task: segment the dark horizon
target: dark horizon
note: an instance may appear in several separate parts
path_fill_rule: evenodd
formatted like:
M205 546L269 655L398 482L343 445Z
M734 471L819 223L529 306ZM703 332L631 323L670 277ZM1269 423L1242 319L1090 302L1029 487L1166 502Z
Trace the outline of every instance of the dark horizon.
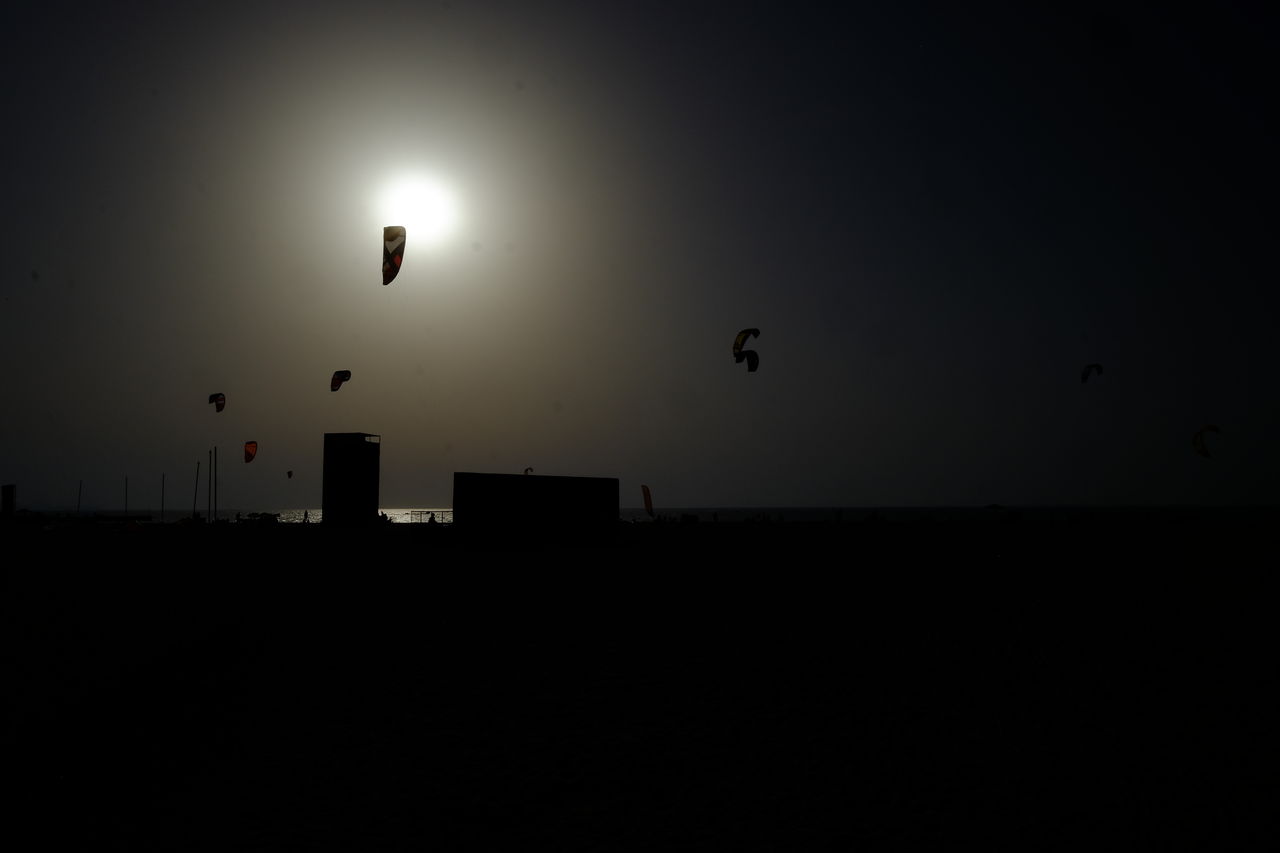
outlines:
M12 671L5 755L19 785L11 798L15 837L39 837L51 847L417 849L670 849L697 846L828 849L991 845L1072 850L1102 845L1265 849L1273 837L1278 701L1274 573L1253 546L1271 541L1274 524L1246 544L1218 529L1161 528L1175 537L1099 540L1078 536L1019 539L1015 525L994 523L995 538L947 536L923 552L917 535L702 538L726 525L621 525L633 532L675 534L603 560L599 549L488 540L474 548L430 548L427 528L384 535L253 535L230 526L103 537L33 539L40 560L6 560Z

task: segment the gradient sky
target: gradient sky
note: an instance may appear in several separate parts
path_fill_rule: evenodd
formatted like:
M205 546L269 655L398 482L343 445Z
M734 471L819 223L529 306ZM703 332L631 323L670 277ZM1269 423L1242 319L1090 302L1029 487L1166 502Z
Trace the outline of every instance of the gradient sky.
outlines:
M86 506L119 509L128 474L131 506L157 506L162 472L172 508L189 499L195 462L220 447L222 505L252 510L319 505L323 432L381 433L383 506L448 506L454 470L619 477L624 505L637 505L645 482L660 506L1274 503L1280 469L1275 280L1274 26L1254 13L1075 3L1048 10L976 4L522 3L157 3L84 5L47 3L5 6L2 236L0 481L17 484L21 507L72 507L82 479ZM387 188L409 174L433 174L456 194L461 218L451 241L425 252L409 233L404 269L393 285L381 286L381 232ZM732 362L734 333L758 326L759 373ZM1192 451L1191 434L1212 422L1211 460ZM353 371L339 393L327 388L335 369ZM261 445L251 466L239 460L246 439ZM1079 371L1091 361L1106 371L1082 385ZM228 395L222 415L206 403L215 390Z

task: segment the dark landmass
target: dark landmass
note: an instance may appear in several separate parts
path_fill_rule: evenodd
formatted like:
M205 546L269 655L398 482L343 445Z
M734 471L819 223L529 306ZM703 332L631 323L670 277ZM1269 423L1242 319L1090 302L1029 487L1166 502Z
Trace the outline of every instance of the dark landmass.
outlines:
M893 523L871 517L817 524L632 524L589 533L537 528L479 535L416 524L336 531L317 525L150 525L13 519L0 528L5 553L6 747L14 837L41 838L41 847L221 850L553 847L563 849L782 848L937 848L1006 842L1039 849L1260 848L1276 838L1280 704L1273 509L1040 514L994 509L979 520Z
M126 548L111 555L126 557L130 548L167 553L170 559L198 560L209 546L259 550L241 555L249 559L286 557L304 561L329 556L332 549L377 550L389 547L446 551L554 551L566 554L595 552L621 559L673 551L674 560L687 551L759 548L778 558L801 560L812 551L834 547L894 558L936 557L943 560L1056 561L1064 557L1153 559L1196 556L1217 559L1230 555L1246 558L1275 547L1275 536L1280 527L1280 507L1013 508L994 505L980 509L832 509L813 513L812 520L786 520L781 512L739 510L734 521L709 521L706 512L672 514L634 523L572 525L523 517L473 524L377 523L362 527L277 523L278 514L253 513L208 524L187 519L160 524L150 515L79 515L24 512L0 521L0 543L71 549Z

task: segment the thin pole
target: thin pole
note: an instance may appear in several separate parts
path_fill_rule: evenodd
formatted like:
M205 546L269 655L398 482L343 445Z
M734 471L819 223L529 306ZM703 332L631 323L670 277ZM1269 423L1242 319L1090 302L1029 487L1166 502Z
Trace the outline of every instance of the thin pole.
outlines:
M193 494L193 500L192 521L196 521L198 496L198 482L200 466L199 460L197 461L195 483Z
M165 475L162 471L161 509L161 523L164 524L165 520Z
M218 499L218 450L216 445L213 450L214 469L213 498L213 517L215 521L217 517Z
M206 507L206 521L212 521L212 471L212 448L208 452L208 459L210 466L211 475L206 477L207 484Z

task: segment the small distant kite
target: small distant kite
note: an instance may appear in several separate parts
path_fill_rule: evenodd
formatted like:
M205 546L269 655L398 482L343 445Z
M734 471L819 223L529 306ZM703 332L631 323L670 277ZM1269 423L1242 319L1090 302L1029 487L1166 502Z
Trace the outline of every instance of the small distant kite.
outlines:
M255 441L247 441L244 446L244 460L246 464L252 462L255 457L258 450L258 443Z
M384 231L384 253L382 269L383 281L384 286L390 284L396 277L402 265L406 239L406 229L401 226L385 226Z
M351 379L351 370L340 370L335 371L331 379L331 392L335 392L341 387L343 383Z
M1207 433L1210 432L1221 434L1221 430L1215 425L1210 424L1204 426L1193 435L1192 440L1193 447L1198 454L1206 458L1211 458L1206 439Z
M646 485L641 484L641 486L645 510L650 517L654 517L654 513L650 488Z
M1081 374L1081 382L1083 383L1087 382L1091 372L1096 373L1096 375L1101 376L1103 372L1103 368L1101 364L1096 363L1092 363L1085 366Z
M215 410L218 414L224 410L226 402L225 394L220 393L209 394L208 403L215 405Z
M524 475L528 475L532 473L534 469L531 467L526 467L523 472Z
M286 472L288 479L292 479L294 473L291 469Z
M756 352L742 349L746 341L751 337L757 337L761 334L759 328L748 328L742 330L737 334L733 346L733 352L735 363L741 363L745 360L748 366L748 372L756 372L759 364L759 357Z

